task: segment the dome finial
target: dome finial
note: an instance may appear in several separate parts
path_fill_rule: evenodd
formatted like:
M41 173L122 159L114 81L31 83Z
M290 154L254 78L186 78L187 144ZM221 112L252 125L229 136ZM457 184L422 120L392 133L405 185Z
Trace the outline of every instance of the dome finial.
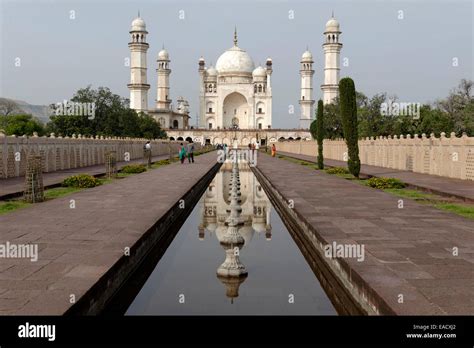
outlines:
M138 10L138 18L140 18L140 10Z
M332 10L332 18L334 18L334 10Z
M238 41L237 36L237 28L235 25L234 36L234 46L237 46Z

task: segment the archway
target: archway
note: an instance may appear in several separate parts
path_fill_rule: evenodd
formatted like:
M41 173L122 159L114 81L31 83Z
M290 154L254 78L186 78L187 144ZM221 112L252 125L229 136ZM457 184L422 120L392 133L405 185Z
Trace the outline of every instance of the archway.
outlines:
M178 136L177 141L183 141L183 137L179 137Z
M169 140L171 141L175 141L175 138L174 137L170 137Z
M211 129L215 128L215 121L213 117L208 117L210 118L206 118L206 127L207 129Z
M235 123L235 119L237 119L237 125L241 128L247 128L248 122L249 107L246 99L241 93L234 92L226 96L223 103L223 126L230 129L233 125L233 120Z
M190 137L186 137L185 141L186 140L188 142L192 142L192 138Z
M177 128L175 129L179 128L179 124L178 120L173 120L173 128Z

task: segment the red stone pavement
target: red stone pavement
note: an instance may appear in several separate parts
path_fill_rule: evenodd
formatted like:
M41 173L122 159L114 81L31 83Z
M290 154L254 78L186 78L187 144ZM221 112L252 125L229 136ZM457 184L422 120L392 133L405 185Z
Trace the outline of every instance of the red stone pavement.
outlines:
M115 181L109 184L85 190L63 197L41 203L0 216L0 243L5 245L7 241L17 244L37 244L39 249L38 262L32 262L28 259L0 258L0 314L54 315L63 313L71 306L69 302L70 294L74 294L77 301L113 265L123 256L125 247L130 247L150 228L216 164L216 153L209 153L196 157L195 164L186 164L175 163ZM70 208L70 199L75 199L75 209Z
M328 243L349 244L360 244L365 246L365 261L359 262L353 258L345 258L350 267L353 278L357 274L378 293L397 314L417 315L436 314L467 314L474 315L474 224L473 220L417 203L409 199L404 199L403 209L399 208L399 198L379 190L285 160L262 154L258 159L257 167L273 186L285 199L294 201L294 208L304 220L316 230L318 235ZM403 294L404 302L398 303L399 294ZM452 250L456 247L459 253L456 257Z
M79 174L87 174L95 176L104 175L105 173L105 164L101 165L97 165L58 171L43 173L43 177L44 187L59 185L63 180L69 176ZM21 195L24 189L25 179L24 177L14 177L12 178L0 179L0 199L10 198L13 195ZM126 162L125 161L117 162L117 169L121 169L123 166L131 164L144 164L144 159L137 159ZM156 156L152 158L152 162L154 162L169 158L168 154L160 156Z

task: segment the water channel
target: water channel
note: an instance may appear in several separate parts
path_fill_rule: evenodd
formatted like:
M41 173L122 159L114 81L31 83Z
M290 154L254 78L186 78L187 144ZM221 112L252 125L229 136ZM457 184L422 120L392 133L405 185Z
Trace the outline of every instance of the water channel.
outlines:
M233 164L224 163L152 272L126 311L126 315L335 315L336 311L326 294L251 170L246 163Z

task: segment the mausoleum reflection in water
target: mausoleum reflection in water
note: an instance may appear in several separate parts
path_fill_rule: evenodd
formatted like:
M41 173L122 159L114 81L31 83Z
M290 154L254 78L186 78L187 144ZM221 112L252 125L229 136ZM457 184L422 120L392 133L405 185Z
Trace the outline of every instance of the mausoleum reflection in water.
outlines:
M336 311L277 212L272 210L271 202L248 165L239 161L238 166L230 162L224 163L159 261L127 310L126 315L230 315L309 315L313 314L334 315Z
M237 164L236 162L231 163L227 162L216 176L209 186L200 203L202 208L202 220L199 226L199 237L201 241L207 232L210 236L215 235L225 251L225 261L217 268L217 277L226 287L226 295L232 300L238 296L239 287L249 274L240 258L240 250L251 241L254 233L265 233L266 239L271 241L271 231L270 218L271 204L265 193L246 163Z

